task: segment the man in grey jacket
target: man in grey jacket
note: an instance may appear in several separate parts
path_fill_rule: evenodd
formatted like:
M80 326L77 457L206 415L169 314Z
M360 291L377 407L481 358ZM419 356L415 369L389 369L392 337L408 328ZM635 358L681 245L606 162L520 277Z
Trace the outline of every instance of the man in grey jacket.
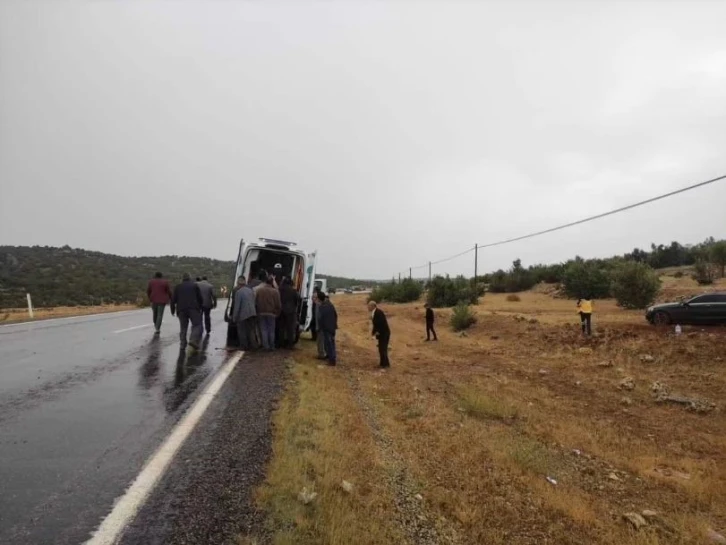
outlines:
M197 282L202 296L202 313L204 321L204 326L208 336L211 332L211 315L210 317L211 310L217 306L217 301L213 285L207 280L207 276L203 276L201 281Z
M253 291L247 285L244 277L240 276L238 280L238 289L236 290L234 303L232 320L236 325L238 333L239 347L242 350L248 350L256 348L255 323L256 312L255 295Z

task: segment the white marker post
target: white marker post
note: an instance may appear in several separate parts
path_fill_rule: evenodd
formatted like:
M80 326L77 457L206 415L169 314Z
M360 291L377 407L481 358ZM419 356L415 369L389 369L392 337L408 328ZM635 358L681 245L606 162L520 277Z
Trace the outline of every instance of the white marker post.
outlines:
M33 319L34 317L33 309L32 305L31 296L28 292L26 295L27 297L28 311L30 319Z

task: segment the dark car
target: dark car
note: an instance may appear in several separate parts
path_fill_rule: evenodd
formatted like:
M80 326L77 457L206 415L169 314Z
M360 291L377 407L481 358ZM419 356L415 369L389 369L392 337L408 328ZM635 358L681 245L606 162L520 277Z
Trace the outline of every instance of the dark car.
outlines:
M697 296L683 302L659 304L648 308L646 312L646 318L650 323L658 325L677 324L710 325L726 324L726 293L710 293Z

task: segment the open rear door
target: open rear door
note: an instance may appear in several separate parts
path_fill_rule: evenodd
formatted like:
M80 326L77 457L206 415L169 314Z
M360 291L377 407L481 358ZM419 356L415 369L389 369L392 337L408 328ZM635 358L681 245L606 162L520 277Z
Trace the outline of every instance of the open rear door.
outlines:
M231 317L232 307L237 279L242 273L245 255L245 243L243 239L241 239L239 246L237 259L232 280L232 286L225 310L225 319L227 322L227 337L226 344L227 348L233 348L239 346L239 342L237 332L236 325L232 322Z
M304 283L305 291L305 298L307 303L306 308L306 314L302 330L307 331L310 327L313 316L313 293L316 269L316 260L317 250L316 250L306 256L306 266Z

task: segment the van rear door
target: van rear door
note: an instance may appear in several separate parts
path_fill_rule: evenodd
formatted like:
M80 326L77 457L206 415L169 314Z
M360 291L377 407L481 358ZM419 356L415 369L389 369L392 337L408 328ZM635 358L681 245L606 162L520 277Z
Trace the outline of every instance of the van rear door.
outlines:
M306 331L309 329L313 316L313 291L315 279L317 250L316 250L306 256L306 267L304 283L305 291L305 298L307 303L306 314L304 322L303 330Z
M244 265L245 252L246 246L244 239L241 239L239 244L238 255L232 280L232 287L230 291L225 312L225 320L228 321L226 347L233 347L238 345L237 329L231 318L232 305L234 297L234 289L237 284L237 279L242 273L242 268Z

